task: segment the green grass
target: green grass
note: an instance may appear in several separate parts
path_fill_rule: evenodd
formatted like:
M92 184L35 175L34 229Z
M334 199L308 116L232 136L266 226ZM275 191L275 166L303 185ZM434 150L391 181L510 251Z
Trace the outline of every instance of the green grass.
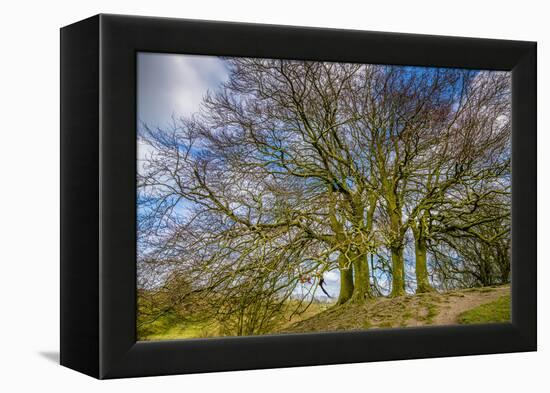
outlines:
M145 324L138 328L138 340L165 340L189 338L198 338L207 337L213 335L212 326L206 322L198 321L185 321L173 313L167 313L151 323Z
M435 304L431 303L427 303L426 305L427 309L426 322L428 324L432 324L434 320L435 316L437 316L438 312L438 308Z
M138 340L143 341L166 340L215 337L224 336L222 327L216 320L193 320L192 316L184 317L174 312L168 312L151 323L147 323L138 327ZM313 302L302 314L295 314L291 319L291 313L288 311L282 323L285 325L289 325L303 319L309 318L317 314L330 308L331 304Z
M298 306L298 302L294 302L279 322L266 334L282 332L303 332L345 330L433 325L441 307L453 307L455 301L461 302L453 296L464 297L466 292L470 298L480 299L475 304L485 301L489 301L483 293L495 290L494 288L477 288L454 293L442 294L433 293L388 299L384 298L373 300L364 305L353 304L336 307L332 304L314 303L300 313L292 315L291 310ZM218 321L192 314L181 315L174 311L162 315L157 320L138 326L138 340L166 340L213 337L232 335ZM500 298L466 311L457 316L458 309L454 310L453 321L463 324L476 324L506 322L511 320L510 314L511 297L503 292Z
M496 323L503 322L509 322L511 319L511 299L510 295L506 295L492 302L478 306L459 315L458 319L459 323L464 324Z
M212 334L209 329L208 325L206 323L198 322L190 322L168 327L165 331L150 334L143 338L146 340L169 340L191 338L201 338L210 336Z

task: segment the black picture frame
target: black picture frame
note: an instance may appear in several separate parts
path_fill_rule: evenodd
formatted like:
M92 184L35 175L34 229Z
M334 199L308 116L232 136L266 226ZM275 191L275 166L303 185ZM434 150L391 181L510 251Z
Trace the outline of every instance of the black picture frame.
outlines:
M111 15L101 14L61 29L61 364L97 378L108 378L266 368L529 351L537 349L536 282L536 43L529 42L339 30ZM503 70L512 70L513 117L512 160L512 322L507 324L384 329L380 330L143 342L136 342L136 54L140 51L174 53L256 57Z

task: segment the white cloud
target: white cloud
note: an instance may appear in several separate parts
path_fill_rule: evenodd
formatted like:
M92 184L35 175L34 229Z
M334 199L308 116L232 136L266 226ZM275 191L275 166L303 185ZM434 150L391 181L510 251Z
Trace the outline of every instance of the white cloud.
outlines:
M207 91L217 88L228 76L228 71L222 60L217 57L209 56L152 53L138 53L138 120L144 122L153 127L167 125L171 120L172 116L186 116L190 115L198 110L203 97Z
M155 150L152 146L138 139L137 146L137 165L138 173L143 174L145 173L144 163L151 157Z

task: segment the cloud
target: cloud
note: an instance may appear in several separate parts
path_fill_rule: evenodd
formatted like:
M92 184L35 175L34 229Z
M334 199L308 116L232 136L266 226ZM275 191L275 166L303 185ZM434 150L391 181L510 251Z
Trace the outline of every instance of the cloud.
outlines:
M138 120L144 122L153 127L167 125L173 116L187 116L199 110L200 104L207 91L215 89L228 78L228 69L220 58L211 56L153 53L138 53L138 82L137 86L138 104Z
M146 172L145 168L145 164L151 157L156 150L150 145L138 139L137 144L137 169L139 174L145 174Z

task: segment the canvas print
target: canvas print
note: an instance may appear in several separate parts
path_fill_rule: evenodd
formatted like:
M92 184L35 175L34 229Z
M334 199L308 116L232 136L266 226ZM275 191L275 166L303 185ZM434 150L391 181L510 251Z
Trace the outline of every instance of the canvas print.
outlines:
M496 71L176 54L137 53L137 329L138 341L342 331L444 325L510 322L511 178L511 73Z

